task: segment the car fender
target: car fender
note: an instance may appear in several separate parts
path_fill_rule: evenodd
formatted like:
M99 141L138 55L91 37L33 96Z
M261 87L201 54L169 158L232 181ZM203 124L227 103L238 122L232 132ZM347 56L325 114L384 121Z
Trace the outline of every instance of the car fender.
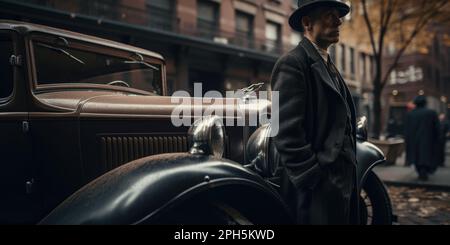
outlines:
M68 198L39 223L42 224L131 224L152 223L152 219L171 207L177 205L201 192L208 191L216 191L225 186L232 186L234 195L239 195L239 190L243 188L250 188L252 191L239 198L246 203L260 208L256 209L264 212L257 215L262 216L266 215L275 218L267 222L290 223L290 217L288 209L277 192L266 183L260 176L237 163L224 159L217 159L210 156L196 155L185 153L173 153L153 156L136 160L109 172L91 182Z
M385 162L385 157L382 151L378 147L371 143L366 141L357 141L357 149L356 153L357 161L357 172L358 186L361 187L363 186L369 172L376 166Z

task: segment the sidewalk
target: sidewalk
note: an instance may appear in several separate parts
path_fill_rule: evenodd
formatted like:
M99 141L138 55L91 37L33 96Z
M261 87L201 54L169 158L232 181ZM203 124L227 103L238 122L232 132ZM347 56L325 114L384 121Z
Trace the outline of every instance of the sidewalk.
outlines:
M413 167L408 167L404 166L404 155L398 158L396 165L388 166L379 166L374 169L375 173L388 185L402 186L415 187L427 187L435 189L440 189L450 191L450 142L446 145L448 145L447 150L446 167L438 168L436 172L432 175L429 175L429 181L419 181L418 176Z

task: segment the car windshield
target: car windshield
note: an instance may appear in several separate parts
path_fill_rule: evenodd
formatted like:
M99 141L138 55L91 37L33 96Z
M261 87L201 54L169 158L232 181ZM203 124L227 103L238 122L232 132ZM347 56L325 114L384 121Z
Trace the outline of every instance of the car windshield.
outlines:
M92 44L75 41L60 37L52 38L34 38L33 43L34 57L36 68L36 80L38 88L47 85L64 85L68 86L75 85L88 85L92 84L105 85L142 90L158 95L162 95L162 68L161 61L135 53Z

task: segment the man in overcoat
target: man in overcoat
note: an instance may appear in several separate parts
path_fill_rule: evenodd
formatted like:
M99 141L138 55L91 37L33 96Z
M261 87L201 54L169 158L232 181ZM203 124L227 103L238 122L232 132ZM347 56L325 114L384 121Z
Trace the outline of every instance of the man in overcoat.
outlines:
M436 170L438 163L439 137L440 135L439 120L436 112L430 109L426 108L427 101L425 96L417 96L414 101L416 108L408 113L406 121L405 130L406 156L407 165L414 165L419 176L419 179L424 181L428 180L428 175Z
M356 187L356 123L355 109L351 94L342 77L331 60L328 49L331 45L339 41L339 28L342 23L341 18L349 13L350 9L347 4L334 0L299 0L297 10L290 16L289 23L292 29L303 33L303 39L296 48L281 57L273 68L271 83L273 91L279 91L279 116L280 122L278 135L274 137L273 142L280 156L283 169L282 182L282 194L296 215L298 224L349 224L358 222L350 218L350 209L357 210Z

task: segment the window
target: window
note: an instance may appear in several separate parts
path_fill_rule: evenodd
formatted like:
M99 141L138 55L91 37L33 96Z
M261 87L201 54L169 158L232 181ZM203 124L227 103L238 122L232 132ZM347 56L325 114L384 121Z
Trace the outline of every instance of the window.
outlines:
M141 90L155 94L161 95L162 79L162 67L160 61L132 52L100 46L88 43L75 41L60 37L41 37L35 36L33 39L33 45L36 74L36 83L38 88L48 85L60 85L68 87L79 86L105 85L105 89L121 86L126 90L133 89Z
M105 18L115 20L119 19L120 15L118 10L119 8L118 4L118 0L104 0L102 1L80 1L80 6L81 12L88 15L95 16L101 18Z
M270 52L275 52L280 51L280 43L281 31L281 27L279 24L272 22L268 21L266 25L266 50Z
M391 42L389 43L387 49L388 47L388 54L392 56L394 55L396 51L396 47L394 42Z
M169 30L173 30L175 23L175 5L174 0L146 0L149 16L149 26L160 29Z
M364 84L367 80L366 75L366 55L363 53L361 53L359 57L359 64L360 78L359 78Z
M345 45L340 45L340 55L339 53L340 59L340 67L339 65L340 71L341 73L345 74L346 68L346 58Z
M252 48L253 46L253 16L239 11L237 11L236 14L236 44L246 47L248 47Z
M291 38L291 44L292 46L296 46L301 42L302 38L300 34L301 33L296 32L292 32L290 40Z
M0 101L8 97L12 94L14 81L13 72L13 67L10 63L10 58L14 53L13 43L10 35L5 33L0 33L0 70Z
M217 35L219 24L218 19L219 21L219 6L217 3L208 1L198 1L197 10L197 28L199 35L204 37L213 39Z
M355 75L355 62L354 55L355 57L355 52L354 48L350 48L349 51L350 49L350 73L352 77L353 79Z

